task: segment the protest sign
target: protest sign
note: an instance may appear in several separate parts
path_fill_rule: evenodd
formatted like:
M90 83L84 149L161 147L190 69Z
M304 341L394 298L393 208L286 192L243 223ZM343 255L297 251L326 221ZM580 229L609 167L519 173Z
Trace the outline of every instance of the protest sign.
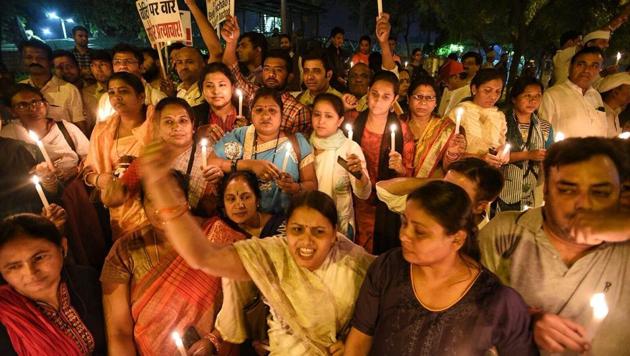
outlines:
M152 46L158 43L162 43L180 41L185 41L186 39L176 0L137 0L136 5L144 27Z
M211 24L213 28L218 28L219 24L225 20L228 14L230 14L231 4L234 0L206 0L207 9L207 13L208 19Z
M192 27L191 12L190 11L186 11L180 10L180 14L183 30L184 28L185 41L186 42L184 42L186 46L192 46L193 44Z

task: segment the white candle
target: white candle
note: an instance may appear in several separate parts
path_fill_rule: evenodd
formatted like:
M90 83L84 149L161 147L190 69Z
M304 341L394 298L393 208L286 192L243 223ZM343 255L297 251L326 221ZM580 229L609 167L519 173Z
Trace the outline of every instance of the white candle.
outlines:
M627 132L623 132L617 136L621 139L629 139L630 137L630 131L625 131Z
M286 150L285 155L283 162L282 169L283 172L287 172L286 171L288 163L288 160L291 154L292 148L292 146L290 142L287 142L286 146Z
M404 67L407 68L408 64L408 61L405 61L405 63Z
M235 14L235 0L229 0L230 2L229 14L233 17Z
M200 142L201 147L202 161L202 169L204 169L204 171L207 167L207 161L208 151L207 153L208 139L206 138L202 138Z
M352 60L350 63L350 67L352 68L354 64Z
M54 166L43 144L35 132L31 130L30 129L28 133L30 137L33 141L34 141L40 150L50 170L54 170Z
M460 107L455 110L456 120L455 134L460 134L460 130L461 120L464 112L464 108L462 107Z
M395 151L395 137L397 128L395 124L391 124L390 126L391 136L391 142L390 147L392 152Z
M511 144L507 143L506 144L501 154L502 159L503 158L508 158L509 156L510 151L511 147Z
M241 89L236 89L236 93L238 97L238 116L240 117L244 116L242 115L243 97L243 93Z
M616 59L616 65L619 65L620 60L622 56L621 52L617 52Z
M565 139L565 135L560 131L558 131L555 136L554 141L557 142L561 141Z
M347 130L348 139L352 140L353 138L353 128L351 124L346 124L345 126L346 132Z
M591 340L594 337L599 325L606 317L609 311L605 297L605 293L596 293L591 297L590 301L590 305L592 309L592 320L588 327L588 336Z
M382 0L377 0L378 16L379 17L380 17L383 11Z
M37 175L33 175L31 179L41 200L44 207L45 208L49 207L49 203L44 193L40 183L40 179Z
M182 338L181 337L177 331L174 331L171 335L171 336L175 343L180 355L182 356L186 356L187 354L187 352L183 344Z

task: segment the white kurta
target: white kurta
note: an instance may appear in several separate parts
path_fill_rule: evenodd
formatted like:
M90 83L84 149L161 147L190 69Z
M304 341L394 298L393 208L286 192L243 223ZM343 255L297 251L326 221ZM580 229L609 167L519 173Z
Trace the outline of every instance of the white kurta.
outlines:
M461 126L465 129L465 134L467 142L466 152L475 155L480 155L488 153L490 148L498 148L506 143L507 126L505 116L497 107L488 108L484 108L470 101L465 101L456 106L464 109L461 122ZM451 110L448 117L455 122L454 110Z

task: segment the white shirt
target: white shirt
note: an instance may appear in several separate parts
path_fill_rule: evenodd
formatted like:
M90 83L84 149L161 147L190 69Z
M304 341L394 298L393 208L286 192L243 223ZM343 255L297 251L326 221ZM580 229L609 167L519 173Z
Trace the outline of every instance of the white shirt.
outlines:
M577 52L577 46L573 46L562 50L558 50L552 59L553 63L553 75L554 85L562 83L568 79L570 63L571 59Z
M507 125L505 115L496 107L484 108L470 101L465 101L456 106L464 109L461 121L461 125L464 129L467 142L466 152L475 155L480 155L488 153L490 148L497 149L506 143ZM456 123L454 110L451 110L447 116Z
M44 96L44 98L48 103L48 112L47 116L57 121L64 120L75 123L85 121L86 117L83 109L83 105L80 92L75 86L53 75L51 78L40 90ZM26 84L36 87L29 76L29 78L20 82Z
M191 107L199 105L204 103L205 99L201 94L199 90L198 84L199 83L195 82L187 89L184 88L184 84L180 83L177 88L177 97L186 100Z
M540 111L540 116L550 122L555 132L561 132L567 137L580 137L595 136L606 137L608 133L608 127L602 99L600 94L594 88L590 88L583 94L581 88L569 80L567 80L560 84L555 85L546 91L543 96Z
M616 137L622 132L619 120L619 115L623 108L614 109L609 106L604 102L605 113L606 111L607 125L607 137Z
M446 87L443 92L442 95L439 106L438 107L438 113L440 117L443 117L445 113L451 97L452 96L452 92Z
M68 172L77 173L76 169L81 159L87 156L89 145L89 141L80 129L72 123L65 121L61 121L67 130L69 135L75 146L76 153L70 146L64 137L61 131L56 124L52 125L50 130L41 140L48 154L56 167L64 172L64 176ZM3 127L0 132L0 136L22 141L32 144L36 143L28 136L28 131L19 120L15 120Z

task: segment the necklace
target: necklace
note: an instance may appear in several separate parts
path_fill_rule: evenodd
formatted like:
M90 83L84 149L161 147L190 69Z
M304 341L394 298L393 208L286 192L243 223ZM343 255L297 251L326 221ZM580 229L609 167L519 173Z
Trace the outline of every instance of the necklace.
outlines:
M253 159L255 160L257 159L258 141L258 136L256 132L254 132L254 152ZM273 163L275 160L280 135L280 131L278 131L275 144L272 159L269 161Z

